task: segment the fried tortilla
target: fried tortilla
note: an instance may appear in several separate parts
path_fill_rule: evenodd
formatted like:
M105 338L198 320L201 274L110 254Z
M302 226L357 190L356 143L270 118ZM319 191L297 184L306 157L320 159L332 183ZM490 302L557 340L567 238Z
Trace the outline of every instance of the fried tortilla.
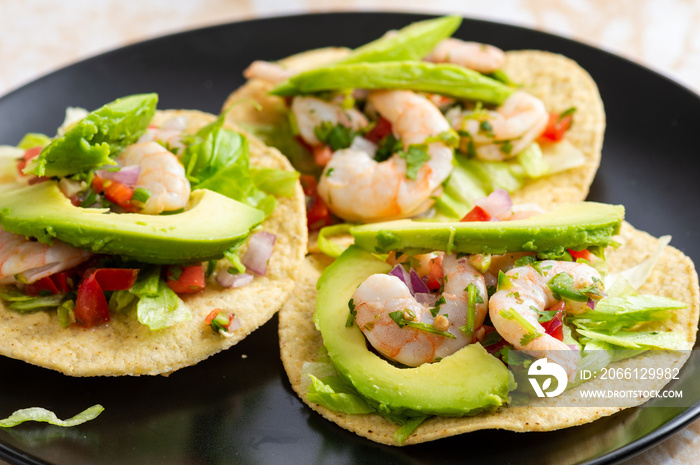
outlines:
M353 415L337 413L307 400L305 392L306 383L302 379L303 363L315 361L323 342L320 332L316 329L313 320L316 304L316 283L322 272L330 263L328 257L312 254L307 257L300 273L303 281L299 282L293 295L279 313L279 331L282 360L293 389L309 407L340 426L373 441L389 445L411 445L483 429L501 429L521 432L534 431L549 431L584 424L627 408L642 404L649 399L637 398L626 399L625 407L602 407L586 405L575 393L575 388L555 398L536 399L525 406L501 408L494 412L467 417L432 417L423 422L403 443L398 444L394 437L397 425L376 414L361 414ZM649 323L649 330L671 331L681 334L691 347L695 341L699 316L699 299L698 278L693 262L678 249L666 245L650 277L640 289L640 293L667 297L687 303L687 308L677 311L671 319L660 322ZM656 249L657 239L644 232L635 229L627 223L623 223L620 237L621 247L606 254L610 272L615 272L636 265ZM611 366L619 368L643 367L641 358L629 358ZM608 382L597 379L580 385L587 388L602 387L610 388ZM668 366L680 367L685 360L676 358ZM663 380L655 388L659 389L669 380Z
M167 374L184 367L192 365L218 352L230 348L266 322L277 312L292 290L306 251L307 234L304 195L298 184L292 197L278 197L274 212L262 223L262 230L276 235L276 240L265 276L256 276L251 284L238 288L224 288L210 277L203 292L180 296L192 312L192 319L164 329L152 330L138 322L135 316L112 313L109 323L88 329L75 325L62 329L55 312L40 311L30 314L22 314L0 307L0 354L54 370L73 376L102 376ZM250 143L250 164L257 167L292 170L291 163L275 149L268 147L255 138L247 135ZM217 118L213 115L191 110L167 110L157 112L152 124L158 125L175 116L185 116L187 121L186 133L191 134ZM208 314L217 308L233 313L242 325L228 338L215 332L204 321ZM226 267L224 259L218 266Z
M524 50L506 52L506 62L503 69L510 79L526 91L541 99L548 111L561 113L572 107L576 108L573 124L564 138L584 153L585 161L583 165L565 171L526 182L525 186L511 195L515 203L534 202L547 209L557 202L573 202L585 200L600 162L605 125L605 112L597 86L589 74L574 61L561 55L543 51ZM269 82L258 79L252 79L229 96L223 106L223 111L227 111L227 121L246 127L269 128L287 123L287 111L283 98L267 95L274 85ZM280 60L280 64L289 69L300 72L332 63L349 53L349 49L337 48L323 48L302 53ZM291 156L284 147L280 147L285 155Z

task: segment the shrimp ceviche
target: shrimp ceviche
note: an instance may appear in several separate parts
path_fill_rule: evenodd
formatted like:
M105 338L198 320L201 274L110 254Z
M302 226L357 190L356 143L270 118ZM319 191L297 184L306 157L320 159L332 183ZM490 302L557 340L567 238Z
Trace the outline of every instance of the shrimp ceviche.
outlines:
M665 248L669 238L649 239L649 255L641 257L624 250L644 235L623 224L624 207L590 202L563 205L545 213L535 205L514 206L506 191L497 191L479 200L462 222L391 221L351 227L354 242L319 276L316 308L307 332L319 331L323 341L313 362L297 360L302 344L293 342L310 340L305 331L288 329L281 331L283 358L293 386L306 403L342 426L378 442L395 445L410 444L489 427L528 431L535 421L541 431L569 426L537 409L548 405L529 389L528 370L555 363L563 374L556 381L556 393L568 401L578 395L564 393L586 385L580 370L602 370L614 360L617 364L648 351L677 351L678 358L693 345L697 320L697 274L684 272L689 261L681 252ZM584 409L568 420L580 424L620 410L593 407ZM686 279L687 287L669 289L652 269ZM280 315L281 328L309 309L284 307ZM533 408L522 402L528 397L539 403ZM307 357L315 348L304 348Z
M44 311L59 316L54 324L69 328L109 327L114 315L129 314L152 331L167 328L193 318L193 310L182 300L211 288L222 290L251 285L265 277L277 237L259 225L272 215L278 198L294 196L298 175L292 171L267 168L263 174L276 178L275 186L259 184L260 170L249 165L249 143L245 135L223 126L223 118L208 118L197 112L173 111L156 113L157 94L140 94L119 99L91 112L72 108L54 138L30 132L16 147L2 146L3 160L13 160L4 167L0 217L0 296L8 316L13 312L29 316ZM196 324L213 328L212 334L229 336L241 325L234 308L213 304Z
M313 164L296 158L298 169L309 171L304 177L308 201L308 223L312 230L340 221L360 223L424 216L457 221L471 209L474 201L501 187L513 194L539 178L545 182L524 196L531 200L545 199L546 178L559 173L581 177L578 188L569 188L570 201L580 201L586 196L589 173L577 172L576 168L596 163L568 140L567 133L577 119L577 102L542 100L535 85L513 82L505 72L508 55L497 47L450 37L462 21L454 16L414 23L353 51L333 54L322 67L309 51L309 66L303 66L304 54L279 62L254 61L243 74L252 81L269 83L271 95L283 97L294 142L313 159ZM278 124L268 141L292 157L291 141L281 142L282 124ZM536 57L529 57L526 68L538 68ZM588 108L583 109L582 119L588 127ZM242 91L240 104L249 95ZM227 104L233 104L236 93Z

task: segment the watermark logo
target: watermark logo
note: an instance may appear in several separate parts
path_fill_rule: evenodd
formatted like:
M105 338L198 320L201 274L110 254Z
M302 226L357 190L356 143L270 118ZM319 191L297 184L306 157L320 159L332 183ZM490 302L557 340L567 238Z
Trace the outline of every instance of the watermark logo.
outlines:
M554 397L563 393L567 385L567 374L563 367L556 363L548 361L547 358L542 358L531 364L528 370L528 378L537 396L541 398L545 397ZM557 382L556 388L550 391L553 377ZM540 385L539 379L542 379L542 385Z

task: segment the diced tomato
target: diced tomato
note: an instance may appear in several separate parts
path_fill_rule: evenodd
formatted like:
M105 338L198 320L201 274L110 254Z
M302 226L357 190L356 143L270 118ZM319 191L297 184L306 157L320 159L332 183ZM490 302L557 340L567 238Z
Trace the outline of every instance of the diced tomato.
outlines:
M572 115L570 114L563 117L558 113L550 113L548 123L540 137L543 139L554 142L558 142L562 140L566 132L570 128L572 121Z
M133 198L134 189L118 181L111 180L104 183L104 193L106 198L113 203L129 211L131 211L135 209L131 202L132 196Z
M492 218L484 209L479 206L475 206L459 221L464 222L488 221Z
M108 304L103 291L96 278L95 273L92 273L80 284L74 309L74 313L77 323L88 328L110 320Z
M300 181L303 191L306 196L312 197L316 195L317 191L317 182L314 176L306 174L302 174L300 177Z
M310 231L318 230L325 226L332 224L332 217L330 211L322 199L317 194L313 199L311 207L307 209L307 226Z
M204 289L205 285L205 272L203 264L182 267L170 266L167 270L167 284L175 293L180 294L196 293ZM182 271L178 277L177 275L177 269Z
M108 291L127 290L132 288L136 280L139 270L137 269L105 268L101 268L96 270L92 273L99 284L103 291Z
M20 174L24 175L22 172L27 165L28 161L38 156L42 152L42 147L33 147L26 150L24 154L22 159L17 162L17 168Z
M377 143L386 136L392 132L392 126L390 122L384 117L380 117L373 128L365 135L365 138L376 144Z
M94 174L91 185L92 189L97 193L101 193L104 189L104 179L98 175Z
M550 321L541 323L542 327L544 328L546 333L552 336L561 341L563 340L563 319L565 307L565 302L562 301L546 310L551 311L557 310L557 312L554 318L553 317Z
M45 277L38 280L31 284L27 284L24 288L25 294L32 296L36 296L44 294L58 294L59 290L53 280L49 277Z
M428 288L432 291L440 289L443 277L442 257L438 257L430 261L430 266L426 284Z
M50 277L57 289L58 293L65 293L71 290L73 286L73 272L69 271L65 271L51 275Z
M216 308L209 313L205 319L205 324L207 325L211 325L213 320L220 314L225 312L221 308ZM232 315L228 315L228 324L224 325L223 326L225 330L228 330L232 322L235 317L235 315L231 314Z
M585 249L581 251L577 251L570 249L569 248L569 252L572 256L574 260L583 259L590 261L592 260L592 254L589 250Z
M312 151L316 165L323 167L331 160L333 153L332 149L326 145L320 145L318 146L314 146Z

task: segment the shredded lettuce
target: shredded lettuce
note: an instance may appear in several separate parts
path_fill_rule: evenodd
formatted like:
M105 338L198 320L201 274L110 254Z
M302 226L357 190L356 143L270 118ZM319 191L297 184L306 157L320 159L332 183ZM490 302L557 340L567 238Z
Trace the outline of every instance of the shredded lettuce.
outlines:
M657 249L647 259L632 267L617 273L611 274L605 277L605 289L609 296L622 296L635 293L644 283L648 278L657 262L664 248L671 242L671 235L666 235L659 238L657 244Z
M60 305L64 298L62 294L46 296L29 296L11 288L7 288L0 291L0 299L8 303L7 308L22 313L26 313L45 309L51 307L56 307Z
M301 387L310 401L318 404L338 413L357 414L375 413L399 425L394 435L395 440L400 444L408 438L413 431L429 416L417 412L407 411L397 412L393 411L385 405L365 398L354 389L346 380L339 376L332 363L326 354L325 348L321 348L316 362L308 362L304 364L301 377Z
M45 147L37 158L32 159L24 170L25 174L33 174L39 176L56 176L60 177L83 172L106 165L116 164L110 157L125 147L137 141L153 117L158 99L157 94L140 94L118 99L92 112L73 126L63 135L54 139Z
M580 326L577 330L579 334L593 340L604 342L627 349L647 349L688 350L690 347L683 334L670 331L619 331L613 335L606 334L601 332L585 329Z
M192 318L191 311L172 289L167 285L161 274L160 266L154 266L143 270L139 273L137 281L129 292L135 295L139 298L136 308L137 320L152 330L164 328Z
M251 168L250 172L254 183L257 188L269 194L280 196L289 197L293 196L300 174L299 172L267 168Z
M8 428L13 427L27 421L45 422L54 425L64 427L70 427L78 425L94 419L101 414L104 409L101 405L97 404L66 420L60 420L55 413L46 409L38 407L27 408L18 410L8 417L0 420L0 428Z
M547 171L542 175L551 175L584 165L586 161L585 155L577 147L570 143L566 138L561 141L556 143L547 144L540 146L542 153L542 162L547 166Z
M43 134L37 133L29 133L24 136L20 142L17 147L23 151L35 147L45 147L51 142L51 138Z

